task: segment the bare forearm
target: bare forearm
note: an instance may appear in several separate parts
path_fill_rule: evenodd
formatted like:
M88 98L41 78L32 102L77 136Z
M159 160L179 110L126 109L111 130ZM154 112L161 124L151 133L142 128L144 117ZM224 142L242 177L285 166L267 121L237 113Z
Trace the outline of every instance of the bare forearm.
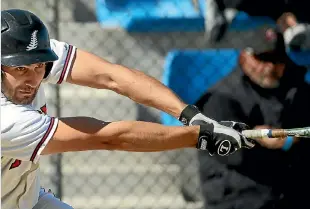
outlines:
M122 121L120 122L113 122L106 127L112 129L111 138L109 145L115 149L121 150L140 151L159 151L175 149L193 147L196 145L199 133L199 126L189 127L168 127L158 124L139 121L127 122ZM115 127L122 127L123 131L114 132ZM101 137L100 131L96 137Z
M186 104L181 101L179 97L168 88L156 79L149 76L137 70L130 69L120 66L118 66L120 73L111 75L111 77L114 82L112 89L117 92L121 94L130 98L138 103L153 107L168 113L172 115L177 118L179 117Z
M82 117L77 118L65 118L61 119L53 138L43 152L45 154L52 154L56 153L77 151L98 150L118 150L142 152L147 152L160 151L191 147L195 147L199 133L199 126L181 127L169 127L158 124L139 121L124 121L108 123L92 118Z

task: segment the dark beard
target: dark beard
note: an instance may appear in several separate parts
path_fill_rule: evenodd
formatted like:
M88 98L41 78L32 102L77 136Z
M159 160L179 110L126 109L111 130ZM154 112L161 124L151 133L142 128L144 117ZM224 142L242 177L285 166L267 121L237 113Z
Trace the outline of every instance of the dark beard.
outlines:
M39 90L40 85L36 88L34 94L29 97L20 99L20 98L15 97L15 92L11 89L6 87L2 79L1 86L1 91L8 100L13 103L19 105L28 105L32 103L37 94L38 88Z

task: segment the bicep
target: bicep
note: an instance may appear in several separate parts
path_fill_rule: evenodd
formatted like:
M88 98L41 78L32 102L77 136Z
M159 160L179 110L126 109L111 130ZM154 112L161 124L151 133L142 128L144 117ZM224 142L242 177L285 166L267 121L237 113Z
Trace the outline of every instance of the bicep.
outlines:
M69 117L67 118L60 118L58 124L57 128L52 138L49 142L45 148L42 153L43 155L50 154L75 151L80 151L100 149L108 149L108 143L111 139L111 134L109 134L109 129L105 129L103 132L103 128L110 123L87 117Z
M59 41L52 39L51 42L51 46L53 50L57 55L58 59L50 65L48 67L47 77L43 81L55 84L60 84L65 81L71 83L79 85L92 87L97 88L107 88L111 80L109 76L111 71L117 70L123 66L110 63L107 61L93 54L77 48L74 46L64 42Z
M84 51L80 49L77 49L76 56L72 69L69 73L67 78L67 82L79 85L92 87L95 88L104 88L108 89L110 84L112 80L110 77L110 70L117 70L117 65L109 62L91 53Z

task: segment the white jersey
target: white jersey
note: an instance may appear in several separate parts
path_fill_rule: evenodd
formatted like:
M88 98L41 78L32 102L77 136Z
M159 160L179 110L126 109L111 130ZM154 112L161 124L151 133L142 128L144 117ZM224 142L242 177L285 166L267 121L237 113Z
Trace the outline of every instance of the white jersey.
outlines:
M2 154L1 161L1 200L3 209L32 209L38 200L40 190L39 173L39 155L52 137L57 127L58 119L47 115L47 108L43 86L41 85L35 98L31 105L17 105L7 100L5 96L1 93L1 150ZM65 81L72 67L76 51L75 47L63 42L51 40L51 48L58 56L58 60L54 62L51 70L48 76L43 82L47 82L56 84L60 84Z

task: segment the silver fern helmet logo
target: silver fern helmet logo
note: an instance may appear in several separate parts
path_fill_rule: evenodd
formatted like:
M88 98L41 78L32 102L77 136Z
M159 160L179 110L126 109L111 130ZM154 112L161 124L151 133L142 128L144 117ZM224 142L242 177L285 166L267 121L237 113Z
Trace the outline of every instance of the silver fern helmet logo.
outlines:
M37 30L33 31L33 32L31 36L31 40L29 44L26 49L26 51L30 51L37 48L38 44L37 35L38 30Z

